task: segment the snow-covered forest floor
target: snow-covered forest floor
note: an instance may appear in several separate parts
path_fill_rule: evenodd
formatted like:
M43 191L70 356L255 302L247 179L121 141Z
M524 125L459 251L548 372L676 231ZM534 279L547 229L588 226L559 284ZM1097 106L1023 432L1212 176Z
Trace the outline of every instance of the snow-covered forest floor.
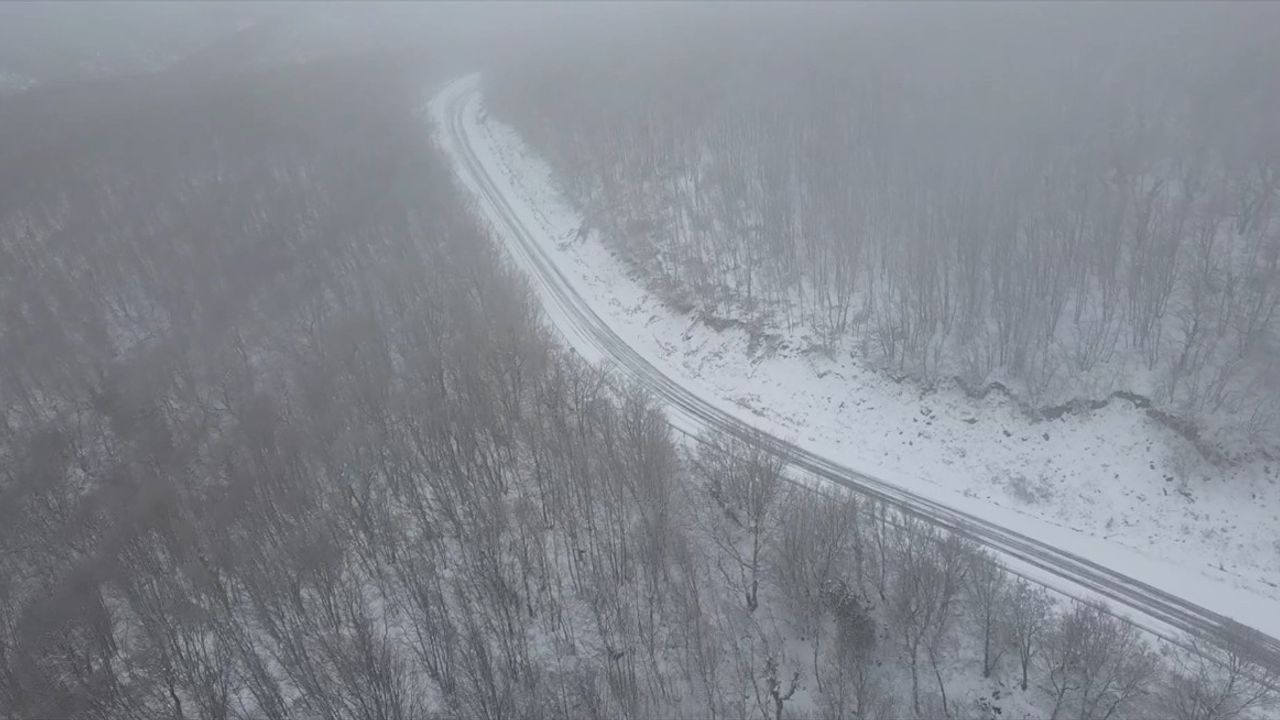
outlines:
M509 126L470 112L484 161L503 167L503 189L538 226L561 270L612 327L665 372L702 394L750 413L758 424L850 466L1045 539L1267 631L1280 615L1280 493L1276 479L1280 465L1263 460L1227 467L1212 465L1182 438L1121 400L1100 410L1066 415L1055 421L1035 421L996 392L976 401L954 386L926 390L860 364L846 347L823 353L813 338L775 328L752 334L737 325L715 327L663 304L595 232L579 233L584 221L559 192L551 172Z

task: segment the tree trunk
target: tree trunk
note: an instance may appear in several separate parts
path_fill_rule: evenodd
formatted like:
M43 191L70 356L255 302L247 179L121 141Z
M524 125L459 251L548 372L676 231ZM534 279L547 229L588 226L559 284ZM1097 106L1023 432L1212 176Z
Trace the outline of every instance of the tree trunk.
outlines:
M919 690L917 653L913 650L911 654L911 662L910 662L912 681L912 691L913 709L916 717L920 717Z
M932 650L930 650L930 660L940 692L944 714L949 718L951 717L946 694L945 687L936 659Z
M991 673L990 652L991 626L991 620L989 609L985 616L984 629L984 644L983 667L983 678L989 678Z

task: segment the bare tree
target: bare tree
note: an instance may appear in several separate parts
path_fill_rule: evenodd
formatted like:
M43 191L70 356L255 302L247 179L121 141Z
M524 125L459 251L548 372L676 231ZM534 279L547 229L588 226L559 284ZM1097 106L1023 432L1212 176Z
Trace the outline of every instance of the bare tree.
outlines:
M1018 580L1011 588L1004 621L1008 624L1010 639L1018 656L1021 673L1020 688L1025 691L1028 687L1030 669L1034 659L1039 655L1048 626L1052 618L1050 600L1045 589L1030 584L1023 580Z
M772 450L772 443L763 435L742 438L727 434L713 433L701 438L696 463L705 491L717 510L718 517L711 518L711 537L732 564L736 579L748 610L753 611L758 607L758 594L764 556L769 552L786 488L784 477L785 457Z
M1243 648L1212 646L1191 637L1188 641L1190 650L1174 652L1174 663L1162 689L1159 707L1175 720L1234 720L1254 710L1271 710L1280 702L1280 680L1276 671L1250 661Z
M989 677L1006 646L1004 635L1007 626L1004 620L1008 612L1009 592L1008 576L1003 567L987 552L979 549L974 552L966 578L966 590L970 614L981 629L983 649L983 678Z
M870 603L841 581L831 579L823 589L823 597L835 620L834 662L829 664L830 670L823 690L829 711L836 717L886 717L892 713L893 703L876 673L875 651L878 632ZM814 672L823 672L816 667Z
M920 654L924 651L934 672L944 710L948 714L945 685L941 674L940 661L948 643L964 577L967 547L958 536L942 535L932 528L913 522L904 523L894 557L896 576L888 608L891 620L897 631L911 670L913 711L921 715L919 680Z
M1135 626L1113 617L1102 606L1077 602L1071 610L1056 620L1046 637L1042 662L1045 672L1045 689L1053 701L1050 719L1056 719L1069 705L1074 706L1082 720L1106 720L1146 693L1156 677L1157 665L1154 657Z
M856 570L855 557L861 557L859 530L859 505L852 496L828 496L816 493L797 494L781 518L774 572L782 589L791 602L805 639L813 642L813 667L815 679L821 689L819 661L825 610L833 606L826 592L834 583L844 586L843 577L850 567ZM857 577L855 585L861 586L861 577Z

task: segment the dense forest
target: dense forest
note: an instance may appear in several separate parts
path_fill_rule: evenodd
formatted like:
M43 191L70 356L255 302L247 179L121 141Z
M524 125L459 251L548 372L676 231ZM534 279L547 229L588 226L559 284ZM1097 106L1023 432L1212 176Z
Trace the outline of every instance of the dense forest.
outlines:
M1182 638L1160 644L1101 605L1069 601L1009 573L982 549L866 500L793 484L784 461L747 437L677 437L651 398L564 352L545 329L530 293L453 184L452 170L433 147L421 109L440 77L414 55L393 52L215 73L208 65L31 90L0 106L0 536L0 717L97 719L720 718L1144 718L1226 720L1273 708L1275 675L1238 652ZM752 285L776 267L764 255L743 289L752 298L783 292L781 284ZM1232 238L1254 239L1256 218Z
M545 45L533 61L523 52L487 78L489 105L551 161L564 188L596 228L676 306L749 323L759 330L807 333L814 349L845 353L928 385L952 380L979 394L997 381L1031 407L1137 392L1180 421L1180 431L1227 455L1280 448L1280 147L1280 17L1275 6L1210 4L1079 6L1061 5L774 7L623 24L580 42Z

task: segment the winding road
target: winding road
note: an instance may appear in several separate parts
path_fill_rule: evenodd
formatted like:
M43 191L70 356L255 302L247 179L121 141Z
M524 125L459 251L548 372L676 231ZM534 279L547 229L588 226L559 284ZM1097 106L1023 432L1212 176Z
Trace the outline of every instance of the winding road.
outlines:
M454 158L465 187L475 192L478 209L507 243L510 251L533 276L529 279L539 287L559 330L578 348L585 343L653 393L666 407L680 430L715 429L754 441L785 457L793 468L883 503L905 515L968 538L998 555L1056 579L1055 588L1077 597L1103 597L1118 615L1175 644L1186 645L1180 632L1218 645L1229 645L1259 664L1280 669L1280 640L1164 590L1135 580L1086 558L903 489L894 484L840 464L777 437L767 435L672 380L628 344L596 314L535 237L478 157L463 114L480 112L478 83L466 78L447 87L435 100L440 141Z

